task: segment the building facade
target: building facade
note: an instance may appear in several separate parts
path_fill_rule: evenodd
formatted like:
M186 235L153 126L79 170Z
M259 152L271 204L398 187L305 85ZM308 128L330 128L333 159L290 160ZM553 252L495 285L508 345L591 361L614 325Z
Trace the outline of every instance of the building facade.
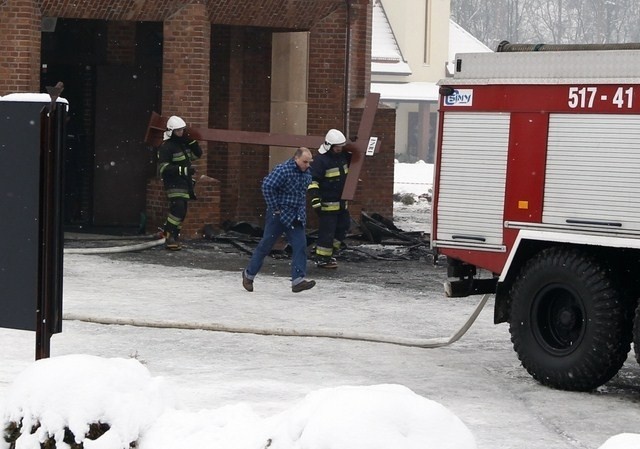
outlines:
M420 160L431 164L434 160L438 102L439 96L437 82L449 75L449 70L457 52L482 52L491 50L450 19L450 0L374 0L372 52L372 91L381 93L381 100L396 110L396 129L395 148L396 158L402 162L414 162Z
M39 92L61 80L65 86L62 96L69 100L68 151L65 157L65 224L92 227L141 227L152 233L163 222L166 204L156 172L155 150L143 144L151 111L183 117L191 127L322 136L329 128L341 128L348 137L355 132L370 83L372 3L368 0L200 0L131 2L122 0L0 0L0 95L18 92ZM206 224L219 228L225 223L247 221L261 225L264 206L260 190L261 180L275 164L289 157L294 150L236 143L201 142L206 155L196 163L198 200L193 201L182 231L186 237L198 237ZM373 131L382 141L379 153L366 160L354 201L354 213L364 210L392 216L393 167L395 110L379 108Z

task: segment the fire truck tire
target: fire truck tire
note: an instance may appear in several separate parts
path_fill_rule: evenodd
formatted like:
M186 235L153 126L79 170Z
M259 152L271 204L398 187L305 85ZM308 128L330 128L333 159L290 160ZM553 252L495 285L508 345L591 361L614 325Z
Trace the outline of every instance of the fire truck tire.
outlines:
M640 364L640 304L639 302L636 308L633 330L633 337L634 349L636 361Z
M511 290L510 331L512 344L524 368L540 383L558 389L577 391L588 391L596 388L611 379L621 368L630 350L631 315L627 310L620 293L604 266L586 252L575 248L552 247L544 250L528 261L522 269Z

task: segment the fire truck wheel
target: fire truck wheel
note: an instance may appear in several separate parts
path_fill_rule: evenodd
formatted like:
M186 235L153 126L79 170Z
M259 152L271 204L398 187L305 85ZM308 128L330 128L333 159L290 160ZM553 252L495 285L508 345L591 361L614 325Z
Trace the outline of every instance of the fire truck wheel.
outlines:
M640 364L640 303L638 303L635 313L635 316L633 330L633 337L634 349L636 361Z
M579 249L554 247L544 250L525 264L511 290L510 330L512 343L524 368L540 383L559 389L579 391L591 390L603 384L613 377L622 366L630 349L631 323L619 290L614 285L606 269L585 251Z

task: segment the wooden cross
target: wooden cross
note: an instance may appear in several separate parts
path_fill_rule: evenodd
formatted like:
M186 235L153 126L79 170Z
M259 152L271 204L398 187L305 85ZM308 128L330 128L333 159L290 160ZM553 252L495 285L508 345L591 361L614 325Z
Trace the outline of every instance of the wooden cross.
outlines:
M186 132L196 140L207 141L289 147L299 147L318 148L324 141L324 136L295 135L222 129L198 128L191 128L187 127ZM345 150L351 153L352 157L345 185L341 199L348 200L353 199L367 150L370 144L373 125L380 95L379 93L369 93L366 98L365 104L357 135L345 146ZM162 142L162 134L166 129L166 123L168 118L152 112L145 138L145 143L157 148ZM372 142L373 154L379 150L380 141Z

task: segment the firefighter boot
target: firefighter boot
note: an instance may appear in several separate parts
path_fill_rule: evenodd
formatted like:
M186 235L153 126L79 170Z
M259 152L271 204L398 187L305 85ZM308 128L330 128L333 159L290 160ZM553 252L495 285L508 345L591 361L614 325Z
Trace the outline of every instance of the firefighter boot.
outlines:
M175 234L170 233L166 233L165 236L165 248L168 250L174 251L181 250L181 245L177 237L173 235Z
M336 259L332 257L324 256L320 256L322 257L318 257L316 264L317 268L334 269L338 267L338 265Z

